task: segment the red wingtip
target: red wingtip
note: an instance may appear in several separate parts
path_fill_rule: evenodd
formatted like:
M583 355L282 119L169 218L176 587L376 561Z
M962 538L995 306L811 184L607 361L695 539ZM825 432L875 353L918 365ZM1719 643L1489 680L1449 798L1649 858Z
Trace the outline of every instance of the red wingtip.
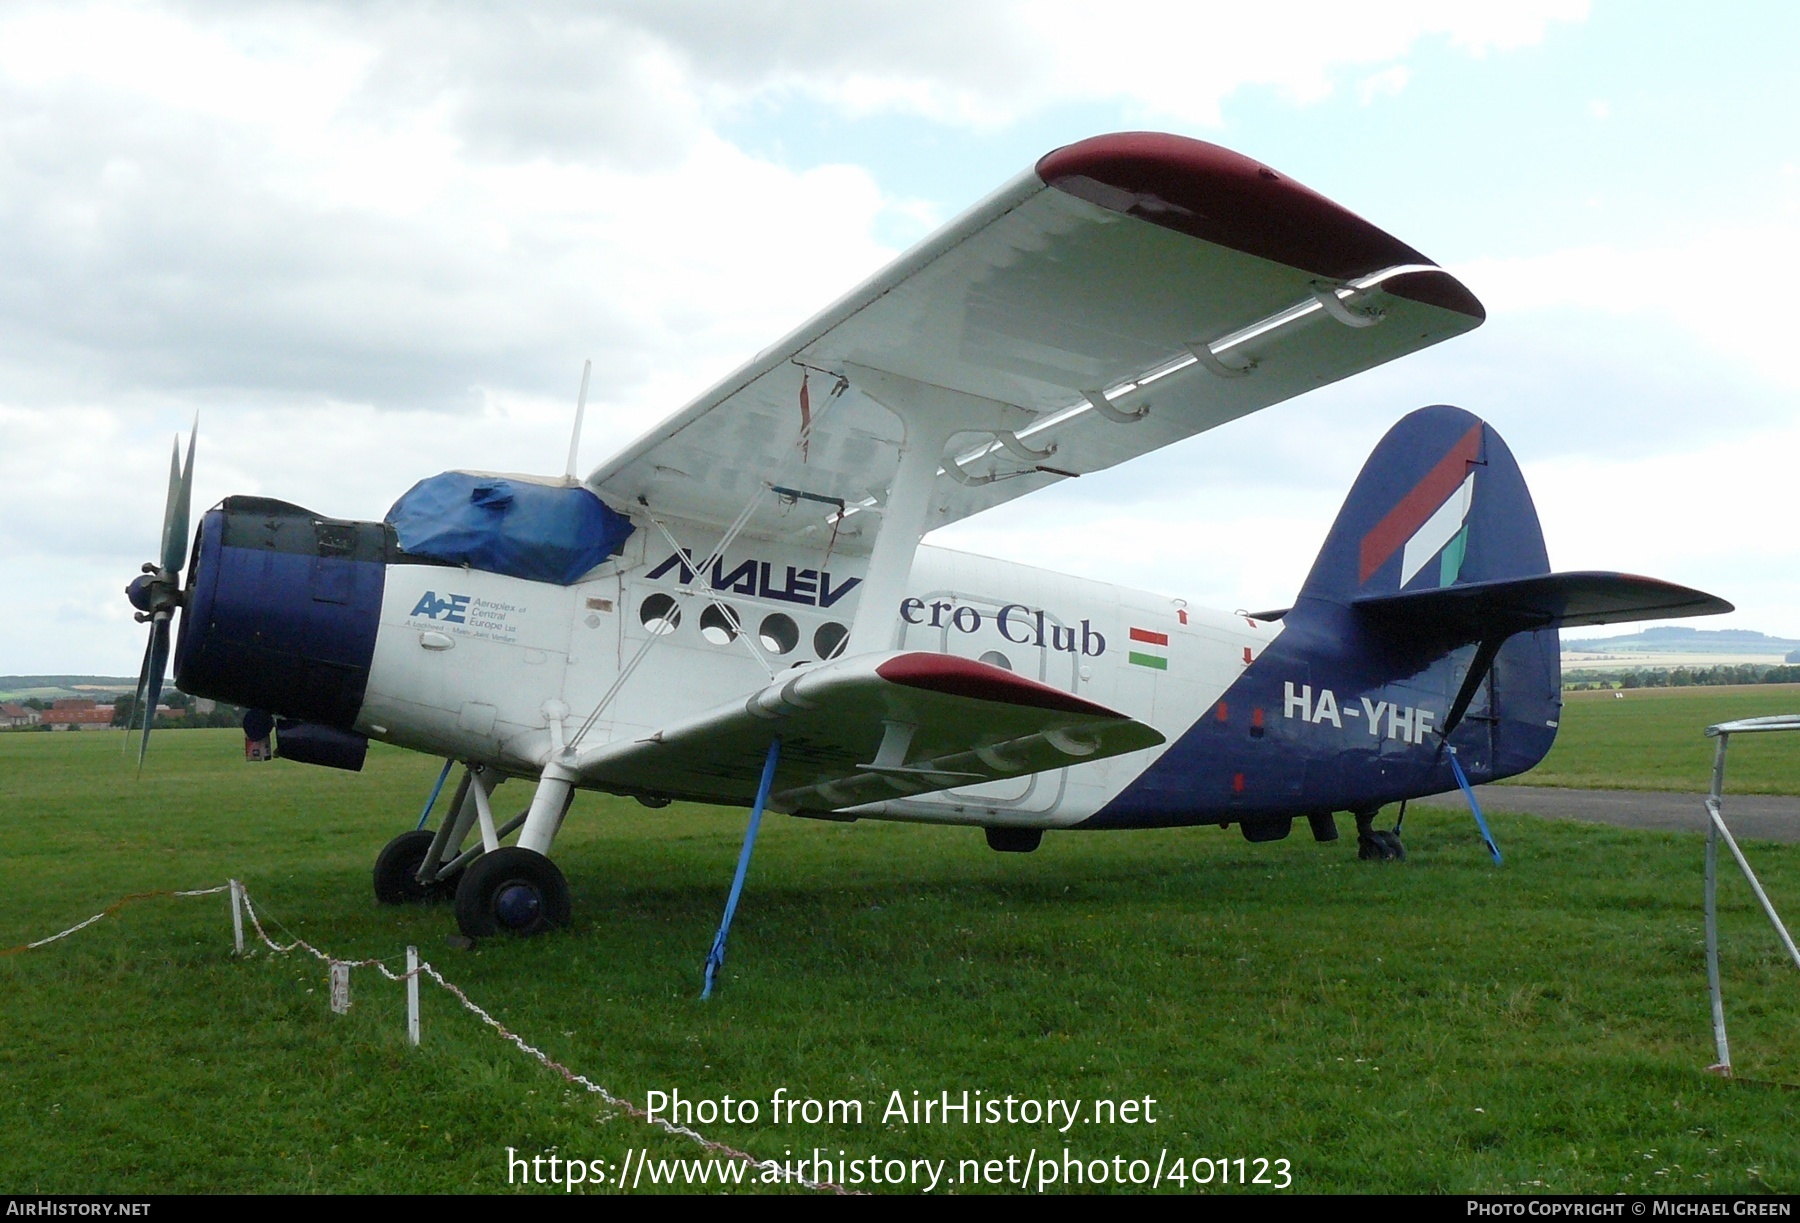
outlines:
M1213 144L1167 133L1133 132L1098 136L1052 151L1035 166L1044 183L1094 203L1207 241L1331 279L1348 280L1401 264L1430 264L1432 260L1334 202L1258 161ZM1446 273L1422 273L1393 279L1385 288L1398 295L1482 318L1485 313L1470 293Z

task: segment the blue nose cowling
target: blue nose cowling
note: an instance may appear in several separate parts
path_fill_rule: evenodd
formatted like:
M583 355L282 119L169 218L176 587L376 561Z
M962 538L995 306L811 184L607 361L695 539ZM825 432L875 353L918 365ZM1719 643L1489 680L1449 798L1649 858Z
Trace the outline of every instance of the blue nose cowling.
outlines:
M182 691L297 720L350 731L360 710L379 625L390 530L381 524L328 519L296 506L265 499L233 497L203 515L191 575L192 587L175 654L175 678Z

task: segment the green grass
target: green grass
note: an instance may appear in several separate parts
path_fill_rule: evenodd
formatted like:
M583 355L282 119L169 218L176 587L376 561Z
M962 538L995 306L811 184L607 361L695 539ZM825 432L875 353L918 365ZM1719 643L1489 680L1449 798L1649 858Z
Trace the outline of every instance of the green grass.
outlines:
M1700 940L1700 840L1503 815L1494 818L1508 865L1490 865L1464 812L1414 809L1406 865L1358 863L1352 840L1254 845L1219 829L1051 835L1035 855L990 854L974 830L770 819L765 825L719 996L699 1002L699 972L738 850L742 813L581 797L557 849L575 891L576 927L545 939L449 950L447 908L380 909L369 896L369 865L381 843L416 817L434 762L376 746L364 774L241 761L236 734L198 730L158 735L143 779L134 779L113 733L0 735L2 946L44 936L133 891L214 884L235 873L285 926L344 957L398 956L409 941L528 1040L623 1095L677 1087L686 1096L862 1098L862 1126L704 1125L708 1135L777 1158L788 1150L959 1159L1042 1153L1287 1157L1299 1190L1425 1192L1800 1189L1800 1093L1706 1075L1712 1056ZM0 960L0 1187L11 1192L506 1190L505 1149L618 1161L629 1147L680 1157L696 1151L609 1111L520 1055L427 985L422 1048L405 1046L402 989L359 970L349 1016L329 1013L323 967L301 956L232 958L225 898L147 900L45 949ZM1800 983L1744 888L1725 884L1726 1000L1740 1076L1800 1084ZM918 1127L880 1123L887 1094L949 1090L1073 1099L1155 1097L1157 1125ZM1800 910L1800 847L1757 846L1752 853L1776 902Z
M1511 780L1514 784L1591 788L1707 792L1717 741L1704 736L1706 726L1737 719L1800 712L1800 685L1746 685L1729 687L1634 689L1618 697L1603 691L1566 692L1560 731L1551 752L1535 770ZM1726 792L1800 795L1800 732L1734 736L1729 749Z

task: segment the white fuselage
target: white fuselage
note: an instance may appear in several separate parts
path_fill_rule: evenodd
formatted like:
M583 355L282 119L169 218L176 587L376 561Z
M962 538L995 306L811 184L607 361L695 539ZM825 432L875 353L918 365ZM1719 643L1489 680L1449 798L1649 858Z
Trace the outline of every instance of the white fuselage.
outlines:
M568 587L437 565L389 566L379 632L358 731L430 754L493 764L505 772L535 776L548 755L553 717L571 735L604 700L583 745L639 736L763 687L773 672L832 656L856 616L866 557L743 540L685 596L682 584L691 574L657 531L639 529L616 558ZM897 647L981 659L1118 710L1158 729L1171 744L1193 725L1281 631L1281 625L1192 607L1177 599L941 548L920 546L896 617ZM1099 810L1165 750L1165 746L1034 775L857 807L858 815L928 822L1055 827L1077 823ZM656 613L672 599L680 616Z

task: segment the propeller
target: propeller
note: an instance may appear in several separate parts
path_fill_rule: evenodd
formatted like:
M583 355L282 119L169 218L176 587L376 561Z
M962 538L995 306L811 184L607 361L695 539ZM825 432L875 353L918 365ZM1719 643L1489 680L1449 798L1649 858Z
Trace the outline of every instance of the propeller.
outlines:
M183 464L179 436L174 439L159 560L142 565L142 573L125 588L128 599L137 610L134 619L151 627L138 682L133 717L142 716L142 732L139 744L138 769L141 774L156 706L161 694L168 659L172 620L176 609L185 603L179 576L187 558L188 535L197 426L196 417ZM127 722L127 743L131 725Z

